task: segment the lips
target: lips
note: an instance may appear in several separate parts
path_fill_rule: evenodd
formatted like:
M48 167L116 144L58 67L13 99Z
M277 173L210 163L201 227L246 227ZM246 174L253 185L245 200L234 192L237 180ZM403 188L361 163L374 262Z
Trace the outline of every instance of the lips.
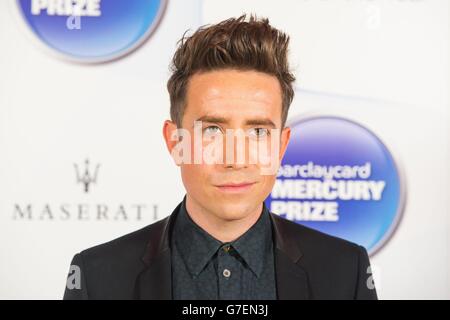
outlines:
M252 185L256 183L253 182L242 182L238 183L230 183L222 184L217 186L221 191L226 192L242 192L246 191L251 188Z
M253 184L253 182L243 182L241 183L228 183L220 185L218 186L221 187L240 187L248 185Z

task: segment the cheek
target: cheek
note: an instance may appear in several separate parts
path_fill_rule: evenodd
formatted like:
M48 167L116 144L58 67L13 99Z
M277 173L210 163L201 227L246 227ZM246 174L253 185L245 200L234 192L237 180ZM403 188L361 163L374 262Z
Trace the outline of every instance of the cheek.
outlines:
M181 173L182 179L186 189L190 192L194 192L197 190L202 191L200 190L205 190L205 186L209 184L207 168L205 165L194 165L196 164L187 165L185 164L181 166Z
M271 169L277 166L279 161L279 137L275 134L260 140L250 140L249 145L249 155L251 163L255 163L261 168ZM267 169L265 172L269 172Z
M274 175L262 175L261 178L262 183L261 192L269 194L271 192L275 182L276 178L276 176Z

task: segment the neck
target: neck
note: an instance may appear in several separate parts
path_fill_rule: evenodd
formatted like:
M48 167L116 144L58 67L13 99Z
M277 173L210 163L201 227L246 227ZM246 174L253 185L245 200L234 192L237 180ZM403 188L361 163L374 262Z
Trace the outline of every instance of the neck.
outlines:
M216 239L222 242L231 242L238 238L254 225L259 218L262 211L263 205L261 202L258 206L242 219L227 220L219 217L202 206L188 195L186 197L186 209L191 219L200 227Z

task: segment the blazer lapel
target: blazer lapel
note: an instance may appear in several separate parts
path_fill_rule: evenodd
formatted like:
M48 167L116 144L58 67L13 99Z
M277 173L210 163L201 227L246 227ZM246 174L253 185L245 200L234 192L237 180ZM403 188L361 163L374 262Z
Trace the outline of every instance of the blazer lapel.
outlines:
M174 210L171 215L160 221L159 223L155 224L155 228L151 233L152 236L147 245L147 248L142 259L145 265L144 269L137 278L135 288L135 299L150 300L172 300L171 260L170 243L170 235L174 221L179 210L181 203Z
M297 244L292 234L290 234L290 229L286 228L286 221L273 213L270 213L273 227L275 243L275 248L274 252L275 258L275 267L277 292L279 300L302 300L310 298L307 275L305 271L301 266L299 262L303 254Z
M136 287L136 299L145 300L172 300L171 283L171 273L170 252L168 249L153 261L152 265L145 269L138 277Z

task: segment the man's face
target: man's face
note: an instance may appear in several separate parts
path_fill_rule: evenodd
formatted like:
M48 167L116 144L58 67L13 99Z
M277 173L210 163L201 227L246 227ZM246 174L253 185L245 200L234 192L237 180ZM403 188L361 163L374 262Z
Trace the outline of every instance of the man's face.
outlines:
M188 195L197 206L223 220L243 219L258 208L271 191L275 181L276 169L270 174L264 173L263 167L268 167L267 163L263 164L259 160L255 161L258 148L262 148L269 152L275 152L276 166L277 169L287 146L290 133L289 127L282 130L282 96L279 82L276 77L256 71L242 71L226 69L195 74L189 80L186 96L186 106L181 127L189 132L192 158L195 152L200 152L212 144L223 146L219 148L222 153L215 157L222 159L221 163L180 163L182 179ZM170 152L177 143L168 141L176 126L170 121L166 121L164 133ZM239 132L245 133L244 144L238 142L238 138L231 138L235 144L230 144L230 136L225 133ZM202 138L196 144L194 140L199 131L199 122L195 133L195 121L201 121ZM239 159L238 153L244 157ZM231 154L232 158L225 159Z

